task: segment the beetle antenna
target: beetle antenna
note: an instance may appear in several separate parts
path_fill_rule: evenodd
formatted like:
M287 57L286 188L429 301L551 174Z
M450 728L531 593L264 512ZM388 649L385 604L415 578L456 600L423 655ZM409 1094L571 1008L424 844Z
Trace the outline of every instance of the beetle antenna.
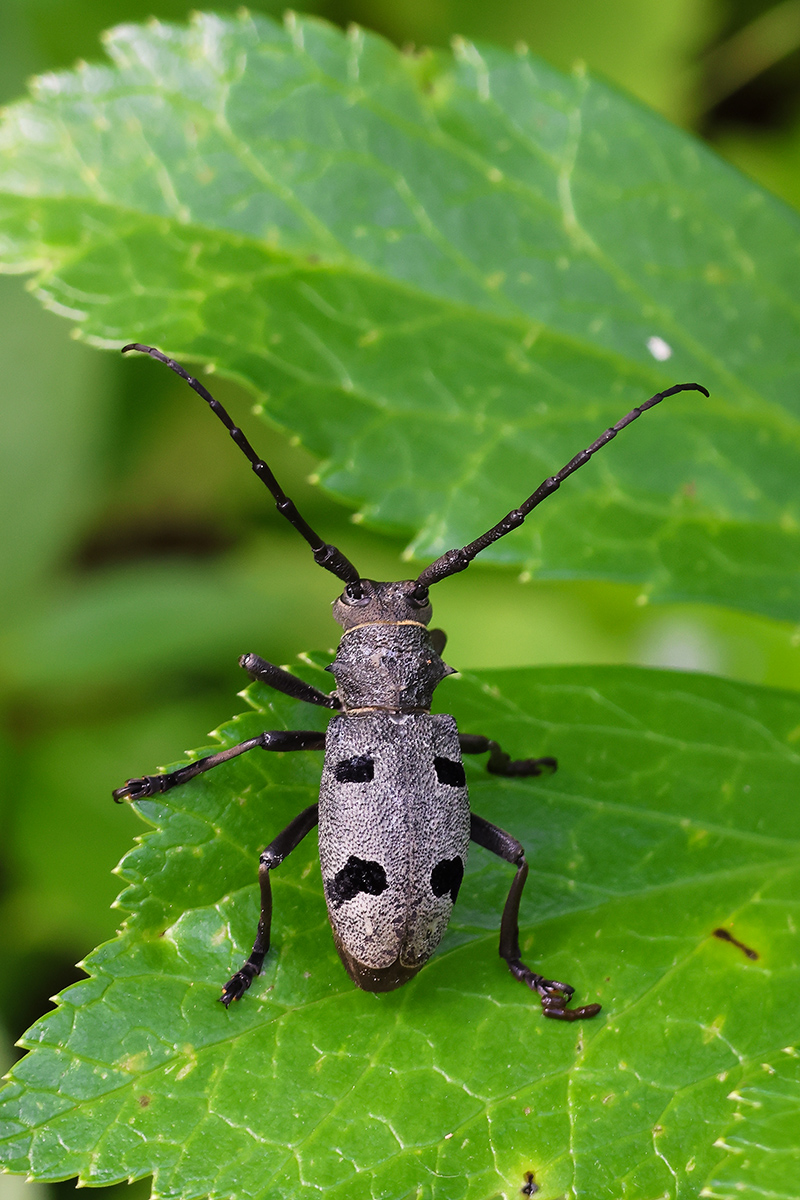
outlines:
M556 474L544 480L532 495L518 508L511 511L497 524L465 547L448 551L422 571L416 582L418 591L422 593L431 585L466 569L475 557L493 543L520 526L532 510L559 488L562 482L586 463L600 449L613 439L623 429L639 417L642 413L658 404L665 398L684 391L695 390L708 397L710 393L703 387L695 382L678 385L655 395L641 405L635 408L605 432L587 448L579 453Z
M227 411L207 390L198 380L193 377L178 363L153 347L137 343L131 343L122 348L122 354L135 350L145 353L166 365L188 383L191 388L203 398L228 430L234 442L250 461L252 469L274 497L277 509L301 535L311 547L315 561L346 583L357 583L360 578L358 571L336 546L324 542L301 516L294 503L283 491L266 462L257 455L244 434L234 423Z

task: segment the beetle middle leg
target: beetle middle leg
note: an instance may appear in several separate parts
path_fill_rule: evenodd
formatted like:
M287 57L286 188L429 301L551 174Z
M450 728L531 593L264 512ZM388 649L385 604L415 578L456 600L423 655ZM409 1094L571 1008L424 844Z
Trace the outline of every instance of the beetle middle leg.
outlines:
M529 968L521 961L518 920L520 900L528 872L528 866L522 845L509 834L473 813L471 817L470 839L516 867L517 872L512 882L502 915L499 948L500 955L506 962L513 976L539 994L545 1016L556 1019L571 1021L595 1016L602 1007L598 1004L592 1004L573 1009L566 1008L574 990L569 984L546 979Z
M113 799L119 803L129 800L135 801L165 792L247 751L258 748L270 751L323 750L325 745L325 734L317 731L301 731L279 730L275 731L265 731L256 737L190 763L171 772L128 780L124 785L112 792Z
M459 733L459 742L463 754L479 754L489 752L487 770L491 773L512 777L533 776L553 773L557 768L556 758L546 757L518 760L512 760L507 752L503 751L497 742L485 736Z
M256 937L251 954L242 967L223 987L220 999L227 1009L233 1000L240 1000L255 977L260 974L265 956L269 948L272 911L272 895L269 875L300 843L303 839L318 823L318 804L315 803L304 810L270 843L260 856L259 865L259 878L261 897L261 911Z

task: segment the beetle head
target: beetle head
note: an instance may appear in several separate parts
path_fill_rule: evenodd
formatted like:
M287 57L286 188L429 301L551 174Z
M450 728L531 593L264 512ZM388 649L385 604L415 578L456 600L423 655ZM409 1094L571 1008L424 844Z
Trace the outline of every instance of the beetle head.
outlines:
M420 588L416 580L381 582L365 579L361 579L352 583L348 583L343 592L333 603L333 617L346 630L358 625L411 621L426 625L431 621L432 611L427 588Z

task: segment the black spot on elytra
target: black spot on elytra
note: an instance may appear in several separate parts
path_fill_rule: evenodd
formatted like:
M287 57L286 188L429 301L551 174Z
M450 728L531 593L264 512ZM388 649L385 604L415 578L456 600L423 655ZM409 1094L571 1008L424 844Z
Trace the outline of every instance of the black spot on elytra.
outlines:
M374 761L369 755L362 755L342 760L335 765L335 777L338 782L363 783L372 781L374 777Z
M342 869L326 885L329 900L337 907L360 893L380 895L388 886L386 872L382 865L374 861L367 861L351 855Z
M440 897L449 893L453 903L455 903L464 873L464 865L461 857L457 856L452 859L439 862L434 868L431 875L431 887L435 896Z
M456 787L464 787L466 780L463 765L459 762L442 757L434 757L434 766L439 782L446 785Z

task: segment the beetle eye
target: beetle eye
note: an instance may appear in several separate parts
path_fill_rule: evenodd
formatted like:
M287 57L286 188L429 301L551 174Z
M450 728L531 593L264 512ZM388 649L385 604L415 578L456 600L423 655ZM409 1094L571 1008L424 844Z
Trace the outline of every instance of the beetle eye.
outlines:
M368 597L361 581L359 580L347 584L343 593L343 598L346 603L354 604L365 603L368 601Z
M427 586L424 586L416 588L408 594L408 599L410 604L416 608L421 608L427 605L429 597L429 590Z

